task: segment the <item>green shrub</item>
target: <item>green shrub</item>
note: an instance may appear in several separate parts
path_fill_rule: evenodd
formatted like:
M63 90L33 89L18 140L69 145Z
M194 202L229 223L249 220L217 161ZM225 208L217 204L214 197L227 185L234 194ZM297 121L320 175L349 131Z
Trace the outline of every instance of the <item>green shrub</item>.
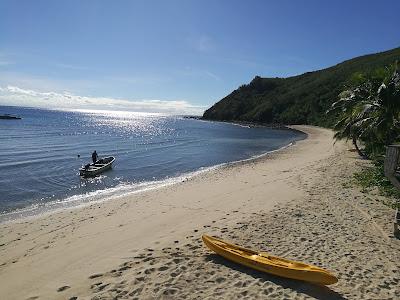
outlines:
M356 183L362 187L363 192L367 192L373 189L377 189L380 195L392 198L393 200L400 199L400 191L395 188L389 180L385 177L384 172L384 167L382 161L374 161L373 165L368 167L363 168L363 170L354 174L354 178ZM393 207L393 204L395 201L392 203L386 203Z

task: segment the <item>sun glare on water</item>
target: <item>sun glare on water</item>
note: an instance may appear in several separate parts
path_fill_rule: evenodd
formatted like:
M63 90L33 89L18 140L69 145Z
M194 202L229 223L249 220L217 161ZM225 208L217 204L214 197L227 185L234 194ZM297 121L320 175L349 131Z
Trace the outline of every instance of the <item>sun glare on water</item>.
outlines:
M174 118L171 116L166 114L160 113L134 112L129 111L95 110L79 109L73 111L83 114L86 118L87 122L93 126L100 128L113 128L123 132L137 136L149 135L150 136L165 134L168 126L164 126L168 119Z

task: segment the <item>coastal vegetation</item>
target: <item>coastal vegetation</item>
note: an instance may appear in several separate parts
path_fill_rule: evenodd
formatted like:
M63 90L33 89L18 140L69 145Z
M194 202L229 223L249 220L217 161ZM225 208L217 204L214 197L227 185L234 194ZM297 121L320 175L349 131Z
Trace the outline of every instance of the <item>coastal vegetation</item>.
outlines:
M396 199L400 199L400 191L396 189L388 179L384 175L383 164L378 161L373 161L371 166L365 167L360 171L356 172L354 175L354 182L361 187L363 192L370 192L374 190L378 192L378 194L389 198L394 200ZM396 202L397 201L389 201L384 204L394 207Z
M384 175L384 163L383 159L385 151L385 146L400 142L400 74L397 63L385 68L380 68L375 70L369 74L358 73L354 75L351 83L348 88L341 93L337 102L333 103L331 109L326 113L331 114L338 115L338 120L334 127L336 139L344 139L351 140L360 156L372 159L372 166L364 168L361 172L357 172L354 176L356 181L364 190L368 190L372 187L377 187L380 194L393 198L400 198L400 192L394 188L390 182ZM364 149L360 149L359 144L364 145ZM392 205L392 203L386 203Z
M388 180L384 177L383 165L385 146L400 142L400 72L397 63L400 58L400 47L384 52L358 57L341 63L333 67L288 78L262 78L257 76L248 84L243 85L210 108L203 115L204 119L232 121L242 121L273 124L308 124L332 128L335 132L335 139L342 139L351 140L356 150L361 157L371 159L373 165L354 175L356 181L365 190L372 187L377 187L381 194L393 197L399 197L400 193L394 189Z
M389 145L398 141L400 134L400 73L396 63L386 68L379 68L368 74L358 73L353 76L352 81L346 90L340 93L338 101L333 103L331 109L326 112L330 115L337 116L337 121L333 127L336 139L351 139L360 156L378 159L385 152L385 146ZM364 144L364 152L359 148L358 141Z
M296 124L307 124L333 128L338 116L333 114L327 115L325 113L337 99L337 97L348 85L354 74L366 74L378 69L385 67L400 59L400 47L391 50L375 54L367 55L351 59L329 68L300 75L286 78L264 78L257 76L248 84L243 85L222 99L204 112L203 119L226 121L243 121L263 123Z

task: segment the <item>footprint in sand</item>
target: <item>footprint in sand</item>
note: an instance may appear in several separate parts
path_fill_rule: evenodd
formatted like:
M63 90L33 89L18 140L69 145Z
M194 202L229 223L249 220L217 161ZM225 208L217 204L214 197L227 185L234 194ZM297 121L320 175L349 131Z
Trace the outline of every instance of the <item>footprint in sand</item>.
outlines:
M179 264L182 260L183 259L176 258L174 260L173 258L173 262L176 264Z
M148 275L152 273L155 269L153 268L148 268L150 269L147 269L143 272Z
M102 282L99 282L92 284L90 288L93 289L102 284Z
M61 292L70 288L70 286L66 286L68 285L64 286L63 286L57 289L57 292Z
M126 266L119 268L118 271L123 271L127 270L131 268L131 266L126 265Z
M106 287L110 285L109 282L108 284L104 284L97 286L98 287L94 290L97 292L104 290Z

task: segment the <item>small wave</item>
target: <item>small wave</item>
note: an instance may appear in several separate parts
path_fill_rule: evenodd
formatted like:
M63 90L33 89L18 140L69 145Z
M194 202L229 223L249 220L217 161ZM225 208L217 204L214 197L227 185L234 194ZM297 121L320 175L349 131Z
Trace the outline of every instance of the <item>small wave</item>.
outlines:
M48 202L36 203L24 208L0 214L0 223L10 222L22 219L30 218L34 218L66 209L70 209L77 208L115 199L164 187L176 184L204 173L223 167L236 165L242 163L256 160L270 154L292 146L296 142L293 142L278 149L270 151L244 159L236 161L223 163L208 167L203 167L194 172L186 173L176 177L167 178L163 180L149 181L137 183L122 183L114 187L94 191Z
M176 177L168 178L161 180L136 183L122 183L114 187L95 191L84 194L75 195L67 198L46 202L36 203L24 208L9 212L0 214L0 223L22 219L35 217L50 213L53 213L68 208L76 208L89 205L96 203L112 200L118 198L159 188L175 184L181 182L190 178L218 167L219 166L214 166L207 168L202 168L194 172L184 174Z

